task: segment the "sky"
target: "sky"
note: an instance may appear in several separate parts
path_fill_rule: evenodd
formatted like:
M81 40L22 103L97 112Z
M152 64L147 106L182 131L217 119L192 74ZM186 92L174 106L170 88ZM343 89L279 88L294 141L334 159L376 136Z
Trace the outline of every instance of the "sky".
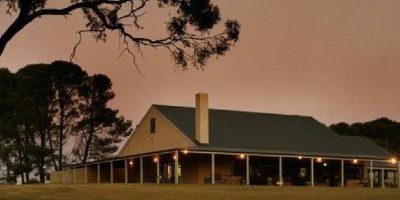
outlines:
M400 0L256 0L213 0L220 8L223 19L237 19L242 27L239 43L225 56L210 60L204 70L195 70L183 71L174 65L168 53L163 50L143 49L143 55L137 55L140 74L133 64L130 56L119 57L120 51L117 33L110 33L106 43L97 42L89 36L85 37L74 61L85 69L89 74L100 73L107 74L112 80L116 97L110 104L137 125L151 104L161 104L185 106L194 106L194 95L199 92L208 93L211 108L312 116L326 125L343 121L351 123L385 117L400 121ZM81 12L75 12L69 17L44 17L30 24L9 43L0 59L0 66L16 71L27 64L36 63L49 63L55 60L68 60L73 47L78 38L76 32L84 27ZM153 37L163 32L162 26L164 17L168 10L159 11L156 7L151 5L143 18L142 25L146 28L141 34ZM0 18L0 33L2 33L15 17L2 14ZM50 0L50 7L61 7L68 2ZM4 10L4 5L0 5L0 9Z

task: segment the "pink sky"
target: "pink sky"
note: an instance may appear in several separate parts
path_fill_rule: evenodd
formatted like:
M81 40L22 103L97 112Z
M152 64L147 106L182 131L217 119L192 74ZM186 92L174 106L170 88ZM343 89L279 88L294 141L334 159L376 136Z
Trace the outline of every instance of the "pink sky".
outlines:
M75 61L90 73L105 73L112 78L117 96L111 105L137 124L151 104L162 104L194 106L194 93L201 92L209 93L211 107L216 108L313 116L322 122L328 124L340 121L352 122L369 120L384 116L400 121L400 0L348 0L344 1L330 0L213 0L219 6L224 18L237 19L242 25L240 41L226 56L211 60L203 71L182 71L175 66L166 52L162 50L144 49L144 57L138 61L142 75L137 72L129 56L118 58L119 53L117 36L111 33L107 43L96 43L90 36L85 38ZM7 67L14 71L30 63L48 63L58 59L68 60L73 46L77 39L76 31L83 27L79 12L67 18L62 17L41 19L28 26L10 42L0 60L0 66ZM150 7L142 23L147 28L145 34L158 35L162 13ZM2 33L13 17L2 15L0 19L0 32Z

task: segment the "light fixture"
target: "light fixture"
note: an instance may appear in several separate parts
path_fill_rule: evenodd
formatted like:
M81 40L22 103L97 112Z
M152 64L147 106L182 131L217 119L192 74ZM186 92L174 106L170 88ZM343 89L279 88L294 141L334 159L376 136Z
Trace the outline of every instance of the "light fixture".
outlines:
M303 159L303 156L298 156L298 159L301 160Z
M240 154L240 159L244 159L245 157L245 155L244 154Z
M317 160L318 163L321 163L322 162L322 158L318 157Z
M184 150L182 151L184 154L188 154L188 150Z
M353 161L353 164L357 164L358 162L358 160L357 159L353 159L352 163Z
M328 164L327 163L323 163L323 165L325 168Z
M397 160L395 158L391 158L393 159L390 159L390 161L392 164L396 164Z
M158 162L158 158L156 156L153 160L154 163L157 163Z
M173 157L173 160L176 160L177 158L177 156L175 154Z
M131 159L129 162L130 167L131 166L133 166L133 161Z

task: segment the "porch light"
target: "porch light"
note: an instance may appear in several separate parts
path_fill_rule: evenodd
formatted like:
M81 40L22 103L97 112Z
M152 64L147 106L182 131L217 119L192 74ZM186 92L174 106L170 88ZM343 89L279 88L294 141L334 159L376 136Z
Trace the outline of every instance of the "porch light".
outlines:
M301 160L303 159L303 156L298 156L298 159Z
M244 154L240 154L240 159L244 159L245 157L245 155Z
M175 154L173 157L173 160L176 160L177 158L177 156Z
M325 168L328 164L327 163L323 163L323 165Z
M184 154L188 154L188 150L184 150L182 151Z
M358 162L358 160L357 159L353 159L352 163L353 161L353 164L357 164Z
M158 162L158 158L156 156L153 160L154 163L157 163Z
M397 160L395 158L391 158L393 159L390 159L390 161L392 164L396 164Z
M322 158L318 157L317 160L318 163L321 163L322 162Z
M129 162L130 167L131 166L133 166L133 161L131 159Z

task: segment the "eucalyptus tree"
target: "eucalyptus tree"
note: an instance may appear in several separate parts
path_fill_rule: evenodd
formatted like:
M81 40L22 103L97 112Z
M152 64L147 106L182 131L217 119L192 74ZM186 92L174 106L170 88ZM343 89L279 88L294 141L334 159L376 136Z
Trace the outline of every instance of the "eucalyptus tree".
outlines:
M119 142L117 138L125 136L131 131L131 122L126 120L122 117L117 116L118 111L109 108L107 104L116 96L112 90L112 82L106 75L100 74L96 74L87 78L80 88L80 96L81 100L79 110L81 117L77 127L76 126L80 139L74 148L74 152L80 162L86 163L90 159L95 159L100 157L104 157L115 152L118 148L115 144Z
M27 91L20 95L27 96L32 100L29 104L25 104L24 107L31 107L32 112L28 113L31 117L31 122L33 122L31 133L33 140L30 145L29 149L29 153L38 172L40 182L45 182L46 167L47 167L50 161L54 161L53 155L54 151L53 147L48 145L51 137L50 135L54 128L53 123L53 118L55 113L52 109L52 102L55 97L55 93L52 86L51 75L50 66L47 64L38 64L34 65L29 65L21 69L17 72L17 76L29 77L28 82L25 82L24 87L28 87L28 89L18 91L20 92Z
M217 25L221 23L221 16L219 8L209 0L93 0L70 0L65 7L55 8L47 5L55 1L48 0L0 0L1 5L6 5L6 13L10 14L17 13L17 16L11 25L7 28L0 38L0 57L6 46L12 38L27 26L40 19L46 17L62 16L66 17L78 10L82 11L81 20L85 22L86 28L82 30L78 31L80 38L72 53L71 60L75 54L77 47L82 39L82 34L92 34L97 41L105 41L109 33L116 32L120 37L121 42L124 46L123 51L132 55L143 46L164 49L170 53L176 64L186 69L189 63L198 68L202 68L211 56L223 55L238 41L240 26L236 20L226 20L221 31L215 31ZM143 33L142 31L147 25L142 24L142 19L146 12L159 12L163 9L168 9L169 13L164 16L165 21L158 23L155 22L150 25L154 27L164 26L165 32L155 37ZM149 2L156 2L159 8L149 10Z
M64 162L63 149L64 145L68 138L68 136L73 132L74 125L79 117L78 105L79 101L79 89L81 85L87 77L87 73L83 71L81 67L75 64L69 62L61 61L55 61L50 65L52 86L55 96L53 100L53 108L55 112L53 120L55 121L57 129L56 140L55 144L57 145L57 161L55 165L56 170L62 170Z

